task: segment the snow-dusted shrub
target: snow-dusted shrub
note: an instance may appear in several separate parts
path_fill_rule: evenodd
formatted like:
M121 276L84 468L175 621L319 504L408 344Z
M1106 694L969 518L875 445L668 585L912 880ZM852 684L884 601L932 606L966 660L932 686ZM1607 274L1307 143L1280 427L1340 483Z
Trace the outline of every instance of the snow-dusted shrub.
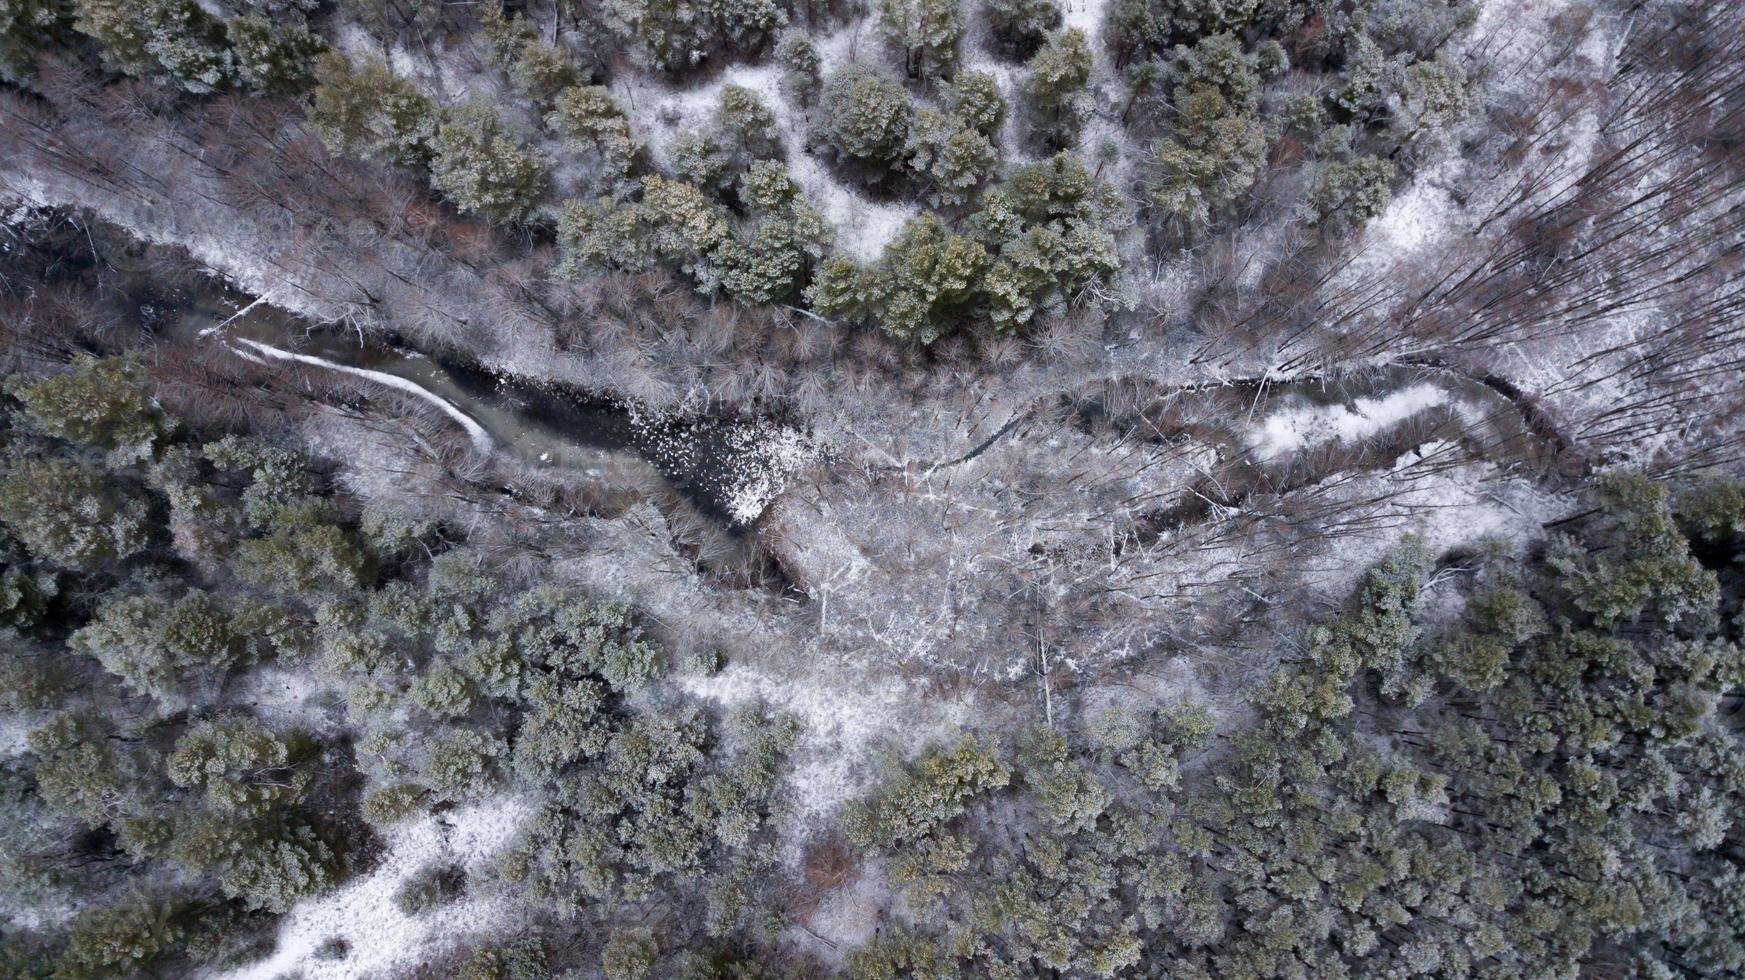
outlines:
M959 117L978 132L992 140L999 131L1006 118L1008 106L1000 91L997 79L991 73L980 71L967 71L957 74L943 89L940 96L941 105Z

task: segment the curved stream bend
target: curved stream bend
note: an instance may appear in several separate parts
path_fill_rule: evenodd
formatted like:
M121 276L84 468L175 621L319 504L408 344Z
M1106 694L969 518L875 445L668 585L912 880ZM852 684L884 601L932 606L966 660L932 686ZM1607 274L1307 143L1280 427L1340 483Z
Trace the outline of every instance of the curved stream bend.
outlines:
M312 365L363 378L412 395L434 406L459 424L466 432L475 449L487 454L495 448L495 441L483 426L450 401L409 380L384 372L349 366L311 355L294 353L261 342L237 337L234 342L227 342L227 346L239 356L257 363L265 363L264 359L283 360ZM253 354L238 348L237 344L246 346Z

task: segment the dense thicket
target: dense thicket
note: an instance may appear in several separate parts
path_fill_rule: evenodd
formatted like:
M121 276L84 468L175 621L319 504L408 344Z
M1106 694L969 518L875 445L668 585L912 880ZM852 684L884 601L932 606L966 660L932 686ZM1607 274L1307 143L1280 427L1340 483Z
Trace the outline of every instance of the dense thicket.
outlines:
M557 235L557 274L573 278L659 267L684 274L703 292L753 304L804 305L841 326L872 325L899 339L932 343L948 333L1028 330L1077 306L1109 309L1131 304L1131 279L1151 267L1157 247L1172 252L1234 222L1309 224L1335 236L1380 213L1394 183L1466 115L1465 71L1446 52L1473 20L1471 2L1368 0L1357 4L1122 1L1098 28L1108 52L1100 92L1090 91L1100 52L1085 30L1064 27L1054 2L968 6L955 0L888 0L867 11L886 47L827 64L806 31L840 25L853 14L761 0L695 5L630 0L542 5L406 5L357 0L334 5L246 2L202 6L189 0L81 0L71 5L11 3L0 23L0 67L28 87L40 54L69 47L113 71L163 82L192 114L218 93L258 93L306 107L307 125L333 153L410 169L456 209L513 231ZM708 120L654 148L617 102L635 74L700 85L721 62L766 59L781 67L782 83L761 92L726 83ZM876 260L851 261L818 206L838 194L906 204L916 212ZM1089 209L1072 202L1015 220L998 217L1035 164L1005 159L1014 153L1078 170ZM970 60L965 25L985 18L991 50ZM827 165L831 187L792 179L810 157ZM376 43L329 45L330 39L361 34ZM1098 119L1104 136L1084 136Z
M0 660L7 717L29 728L28 751L1 764L7 832L0 844L0 899L9 908L79 908L77 917L49 916L3 935L7 976L106 977L224 963L259 954L273 916L369 867L379 828L501 793L528 792L543 803L498 881L459 882L437 870L408 884L401 905L415 915L465 887L508 886L527 900L530 943L543 923L588 932L661 919L663 942L649 957L768 936L769 819L794 724L751 706L724 722L667 688L647 688L668 666L631 611L550 582L526 589L494 569L455 528L355 504L300 452L245 435L203 437L164 414L139 368L124 360L87 358L56 374L11 377L0 434ZM290 680L293 701L263 714L245 694L264 672ZM551 968L601 955L600 948L567 944Z
M919 928L896 928L853 958L853 975L867 978L1036 975L1169 977L1731 975L1745 968L1745 885L1736 820L1745 797L1745 748L1734 718L1745 677L1737 614L1745 516L1737 484L1707 484L1674 503L1663 485L1617 473L1596 484L1589 511L1555 531L1530 563L1519 563L1503 541L1433 561L1411 541L1367 575L1342 616L1308 630L1291 662L1254 694L1258 719L1209 744L1210 719L1188 704L1093 713L1069 733L1040 728L1010 747L967 741L933 750L894 777L847 823L856 843L883 857Z

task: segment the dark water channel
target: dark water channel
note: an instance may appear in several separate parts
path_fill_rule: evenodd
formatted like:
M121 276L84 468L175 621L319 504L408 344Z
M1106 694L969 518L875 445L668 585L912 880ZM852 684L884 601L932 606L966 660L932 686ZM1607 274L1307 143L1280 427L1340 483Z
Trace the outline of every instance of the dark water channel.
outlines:
M374 372L417 386L426 402L433 396L487 433L490 451L509 454L526 463L587 470L602 468L611 452L640 455L697 510L731 532L741 531L762 511L749 512L741 488L755 472L756 433L776 427L770 421L737 417L639 418L629 407L584 391L501 376L463 360L426 355L387 337L313 323L232 289L211 275L195 274L179 250L140 243L122 228L49 209L24 227L0 227L0 243L44 284L56 279L85 277L97 281L136 315L138 325L156 337L273 364L285 355L319 359L330 369ZM365 385L385 379L360 378Z

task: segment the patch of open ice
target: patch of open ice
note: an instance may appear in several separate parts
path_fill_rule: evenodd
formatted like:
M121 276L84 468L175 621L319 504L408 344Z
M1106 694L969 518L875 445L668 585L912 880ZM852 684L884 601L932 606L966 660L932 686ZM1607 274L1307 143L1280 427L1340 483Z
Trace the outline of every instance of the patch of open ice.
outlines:
M1347 405L1308 405L1283 409L1267 417L1247 437L1248 444L1256 459L1267 461L1331 441L1350 443L1375 435L1425 410L1447 404L1450 396L1444 389L1429 383L1421 383L1378 398L1359 398Z

